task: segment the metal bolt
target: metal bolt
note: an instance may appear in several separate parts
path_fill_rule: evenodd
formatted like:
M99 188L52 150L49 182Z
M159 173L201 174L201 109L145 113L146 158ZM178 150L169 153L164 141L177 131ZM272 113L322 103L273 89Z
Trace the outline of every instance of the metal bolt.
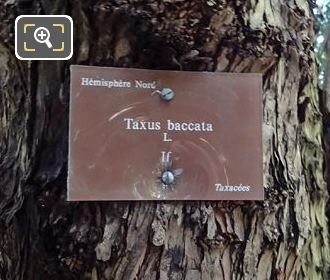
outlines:
M170 185L174 182L175 178L174 173L170 171L166 171L164 172L163 173L161 179L162 183L164 183L166 185Z
M172 100L174 98L175 94L173 90L169 88L163 88L159 93L160 96L163 100L168 101Z

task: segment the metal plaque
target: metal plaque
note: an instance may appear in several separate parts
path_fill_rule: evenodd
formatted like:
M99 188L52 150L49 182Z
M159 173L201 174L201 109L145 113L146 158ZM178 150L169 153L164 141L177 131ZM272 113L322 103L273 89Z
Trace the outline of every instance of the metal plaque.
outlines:
M68 200L76 201L87 200L262 200L264 196L263 187L262 156L262 79L260 74L239 74L128 69L81 66L71 66L70 126L68 188Z

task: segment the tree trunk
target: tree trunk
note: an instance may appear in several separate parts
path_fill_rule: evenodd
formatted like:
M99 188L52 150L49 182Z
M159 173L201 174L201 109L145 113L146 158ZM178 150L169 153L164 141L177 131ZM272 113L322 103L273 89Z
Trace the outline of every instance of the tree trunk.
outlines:
M326 60L324 72L325 76L324 77L324 84L323 88L325 96L325 101L326 106L325 106L327 111L330 111L330 24L329 26L328 24L327 29L325 36L324 51L326 55Z
M326 55L326 63L324 71L325 76L324 77L324 84L322 89L321 102L321 111L323 115L324 144L325 156L326 180L328 191L330 193L330 24L327 27L327 32L325 38L324 51ZM330 201L328 201L326 213L329 220L330 214ZM328 226L330 230L330 225L328 222Z
M47 279L149 279L185 279L189 280L236 279L327 279L330 258L325 208L328 196L324 178L324 154L322 146L322 117L317 88L317 72L313 50L314 32L314 19L307 0L231 0L185 1L99 0L69 1L27 0L0 2L0 102L0 219L0 279L42 280ZM264 82L263 110L264 120L263 130L265 202L89 202L75 203L66 201L66 190L70 64L201 71L252 72L262 73ZM74 22L74 57L69 61L40 61L25 62L15 59L13 34L15 17L21 14L70 14Z

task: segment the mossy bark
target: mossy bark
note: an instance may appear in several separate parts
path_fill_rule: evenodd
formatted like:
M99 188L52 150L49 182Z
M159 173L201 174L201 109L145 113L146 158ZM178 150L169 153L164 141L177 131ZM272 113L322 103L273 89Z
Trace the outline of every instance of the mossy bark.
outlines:
M236 279L329 279L327 275L330 261L327 225L325 210L328 194L324 178L324 152L322 146L322 117L317 86L317 72L313 50L314 18L307 0L227 0L187 1L175 0L157 1L121 0L47 1L20 0L0 2L0 146L0 280L95 279L185 279L189 280ZM66 202L66 190L70 64L200 71L255 72L263 74L263 130L265 201L255 202ZM70 14L74 21L74 57L69 61L43 61L23 62L15 58L13 37L15 17L21 14Z

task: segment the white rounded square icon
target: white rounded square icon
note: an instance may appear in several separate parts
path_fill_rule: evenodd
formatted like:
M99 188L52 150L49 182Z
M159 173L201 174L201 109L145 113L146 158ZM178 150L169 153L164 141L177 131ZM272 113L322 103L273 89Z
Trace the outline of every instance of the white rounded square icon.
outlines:
M73 22L71 17L66 15L21 15L15 19L15 54L18 59L23 60L67 60L71 58L73 53Z

